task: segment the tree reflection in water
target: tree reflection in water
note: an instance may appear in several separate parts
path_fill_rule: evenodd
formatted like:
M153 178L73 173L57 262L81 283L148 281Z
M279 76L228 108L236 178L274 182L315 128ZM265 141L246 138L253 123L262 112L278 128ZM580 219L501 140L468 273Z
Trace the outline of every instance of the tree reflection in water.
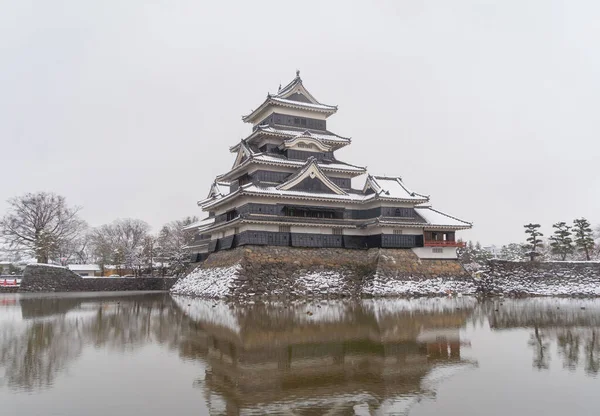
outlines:
M18 300L23 319L21 322L0 321L0 369L5 369L1 381L11 387L27 390L34 390L52 386L55 376L65 370L69 364L78 358L86 346L90 346L124 351L131 350L151 342L165 344L172 349L179 346L179 332L176 325L181 317L179 310L171 305L171 298L167 295L151 295L142 297L86 297L82 298L68 297L27 297Z
M438 384L460 370L474 367L476 363L464 358L463 350L470 342L461 337L461 329L468 324L488 326L495 334L505 330L524 329L530 333L528 344L514 345L515 349L533 351L533 368L545 370L557 362L570 371L582 370L589 376L596 376L600 369L600 306L591 302L585 310L577 303L548 300L508 300L480 303L472 299L375 300L297 303L248 304L242 305L177 297L166 294L119 296L14 296L15 302L0 302L0 387L32 391L52 387L57 376L70 367L89 349L102 349L116 353L131 352L149 344L158 345L186 361L200 361L206 370L188 383L202 393L213 414L236 414L286 412L302 414L373 412L406 413L415 401L434 396ZM1 318L6 311L18 312L13 319Z
M546 370L550 368L550 360L551 354L549 350L552 342L556 342L557 354L562 361L563 368L574 371L582 367L589 376L597 376L600 369L600 346L598 342L598 334L600 334L600 304L595 300L583 301L564 299L525 299L523 300L504 300L500 306L498 302L486 303L482 308L483 313L487 314L491 329L500 330L522 328L533 328L528 344L532 347L534 352L532 362L533 367L540 370ZM581 362L582 353L586 358Z

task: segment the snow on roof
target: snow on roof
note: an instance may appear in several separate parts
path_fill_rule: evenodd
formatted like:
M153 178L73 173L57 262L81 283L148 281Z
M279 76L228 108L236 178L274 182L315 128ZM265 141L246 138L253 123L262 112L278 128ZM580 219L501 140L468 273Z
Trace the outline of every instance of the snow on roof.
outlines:
M38 267L48 267L65 269L66 267L58 265L53 264L39 263L31 263L27 264L28 268L29 266Z
M291 100L274 96L271 96L269 100L286 105L298 107L307 107L322 110L336 111L338 106L334 106L322 104L317 104L299 101Z
M303 166L307 163L305 161L297 160L292 160L281 157L274 156L262 153L252 155L252 159L273 163L299 166ZM330 163L319 161L318 164L321 169L342 170L347 171L362 172L366 171L364 167L357 166L337 161Z
M302 180L310 177L317 178L332 191L337 194L346 194L346 192L333 182L324 174L315 157L309 157L303 167L297 173L293 175L285 182L277 186L277 189L282 189L286 190L297 185Z
M219 180L215 180L211 186L208 196L204 200L197 201L197 205L201 205L209 201L221 198L229 194L230 190L229 183L217 181Z
M243 120L248 122L252 120L270 105L277 104L290 107L310 109L327 112L332 114L337 111L337 106L333 106L320 103L303 85L302 80L299 75L299 71L297 71L296 76L291 82L282 89L281 87L277 94L267 94L266 100L257 108L247 115L242 117ZM294 100L288 98L296 93L299 93L308 99L309 102Z
M260 125L258 130L268 133L278 134L282 135L286 135L291 137L295 137L300 135L305 134L306 130L299 130L283 129L275 128L270 126ZM319 139L326 141L335 142L350 142L350 138L343 137L329 132L325 133L321 133L310 131L311 137Z
M401 177L371 176L370 174L365 185L365 190L370 186L381 198L391 198L410 199L428 201L429 197L409 190L403 183Z
M450 215L434 209L432 207L422 206L423 207L416 206L417 213L429 224L434 225L438 225L471 228L473 224L459 219Z
M94 264L70 264L66 266L69 270L86 271L100 271L100 267L98 265Z
M200 220L189 225L184 227L183 229L186 230L198 228L203 228L214 223L215 221L215 217L207 217L206 219Z
M242 188L244 192L253 193L258 193L287 196L296 196L323 199L333 199L344 200L361 201L374 198L375 194L367 195L349 193L345 195L344 194L318 193L305 191L283 190L278 189L275 187L261 187L254 185Z

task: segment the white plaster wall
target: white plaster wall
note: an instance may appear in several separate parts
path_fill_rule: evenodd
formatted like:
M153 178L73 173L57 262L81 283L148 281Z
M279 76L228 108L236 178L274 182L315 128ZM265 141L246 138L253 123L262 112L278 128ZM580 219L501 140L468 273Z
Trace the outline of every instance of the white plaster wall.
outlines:
M328 118L329 114L324 113L315 111L304 110L300 109L295 109L277 105L278 104L272 104L260 113L257 116L255 126L261 121L273 113L276 113L294 116L310 118L324 120ZM281 126L284 128L286 126Z
M264 231L277 232L279 231L279 227L278 225L270 224L245 224L240 227L240 232L247 231Z
M421 259L458 259L457 250L455 247L442 247L442 253L437 253L433 252L434 247L420 247L416 248L412 248L413 252Z
M386 234L393 234L395 229L396 230L400 229L402 230L402 234L407 235L423 235L423 229L421 228L405 228L401 226L397 226L399 227L381 227L382 232Z

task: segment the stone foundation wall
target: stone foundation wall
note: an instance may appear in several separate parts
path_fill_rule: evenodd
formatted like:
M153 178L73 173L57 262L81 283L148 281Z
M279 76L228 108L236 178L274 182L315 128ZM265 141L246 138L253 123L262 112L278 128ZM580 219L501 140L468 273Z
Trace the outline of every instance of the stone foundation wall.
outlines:
M25 268L19 292L89 292L112 291L169 291L178 279L173 278L83 278L75 273L65 268L43 265L30 265Z
M491 294L500 294L522 296L536 295L553 296L600 296L600 262L517 262L494 260L489 262L489 271L484 275L486 290Z
M474 292L470 277L456 260L421 260L409 249L384 249L354 250L338 248L304 248L261 246L246 246L211 254L203 264L174 287L172 291L176 293L207 297L244 298L275 298L280 299L309 297L325 297L330 298L368 296L426 295L445 294L449 291Z

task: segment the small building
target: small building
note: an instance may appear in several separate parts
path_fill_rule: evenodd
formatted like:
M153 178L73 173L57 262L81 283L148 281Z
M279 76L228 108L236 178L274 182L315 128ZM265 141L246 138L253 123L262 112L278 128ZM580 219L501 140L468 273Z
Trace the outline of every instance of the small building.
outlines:
M77 274L83 277L92 277L96 276L97 277L101 276L101 271L100 266L93 264L71 264L66 266L67 268Z
M366 168L338 160L335 154L338 150L351 144L351 139L329 131L328 118L337 112L337 106L320 103L305 87L298 71L294 79L275 94L268 94L264 101L242 120L252 125L252 132L229 150L235 155L233 166L215 179L206 198L197 203L209 217L187 227L196 236L190 247L193 261L202 261L212 252L248 245L307 247L330 247L356 249L381 248L411 249L421 259L457 259L457 249L464 244L457 239L456 232L471 228L472 224L433 208L429 196L411 190L400 176L381 176L367 173ZM358 190L351 187L352 179L365 174L364 186Z

